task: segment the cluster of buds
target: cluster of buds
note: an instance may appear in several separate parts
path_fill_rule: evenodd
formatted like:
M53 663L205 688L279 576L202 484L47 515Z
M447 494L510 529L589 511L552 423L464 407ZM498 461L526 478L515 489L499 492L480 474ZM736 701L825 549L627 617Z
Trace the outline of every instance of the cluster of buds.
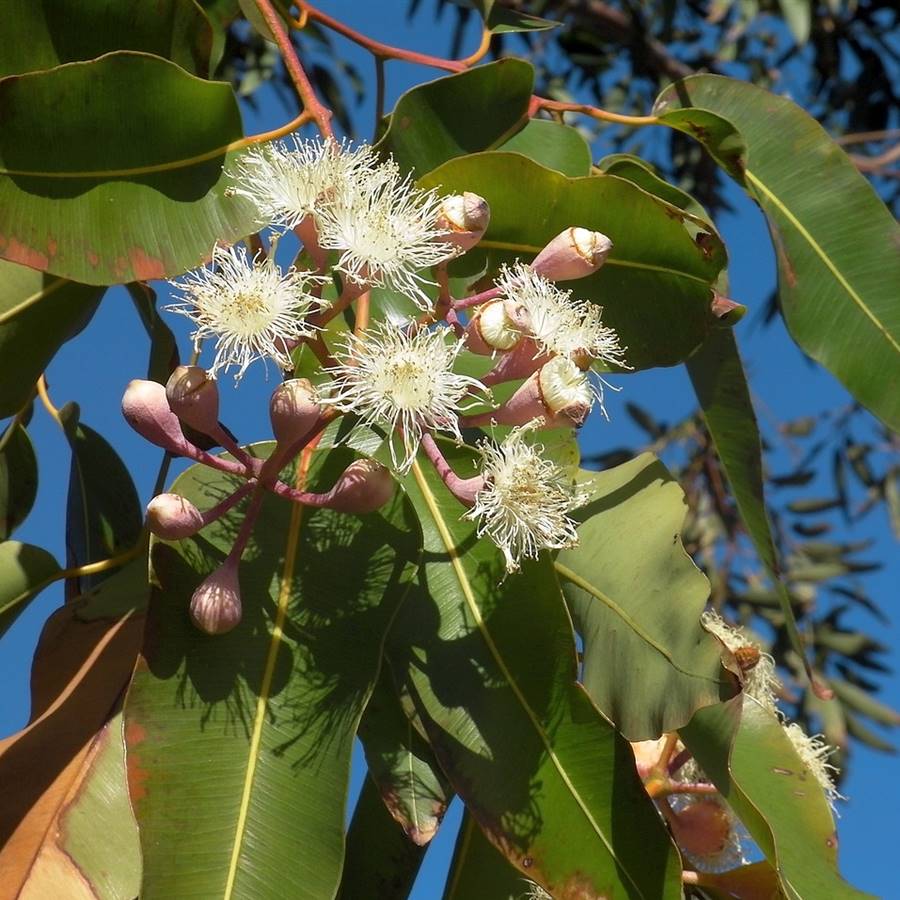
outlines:
M688 863L700 873L723 873L746 864L751 839L724 797L673 732L655 740L632 743L637 772L669 825L672 835ZM727 624L716 611L707 610L700 621L722 644L724 662L739 674L744 695L760 705L777 719L812 781L818 783L830 805L841 797L834 784L835 767L827 761L833 750L816 735L808 736L799 724L786 721L776 702L776 693L781 687L772 657L741 629Z
M204 513L172 493L156 496L149 506L150 528L163 539L176 540L189 536L248 496L245 525L223 566L198 589L191 606L193 618L207 632L225 631L241 617L236 567L262 493L267 490L300 503L358 512L374 509L390 497L394 475L405 476L420 455L433 467L471 520L501 548L509 572L544 549L571 547L578 540L571 514L582 498L565 472L544 456L532 433L544 427L581 426L595 402L602 408L604 381L591 370L595 362L627 369L616 333L602 323L600 308L557 285L596 273L613 247L602 233L572 226L551 240L531 263L513 262L468 297L451 295L448 262L477 246L490 225L487 200L473 193L447 196L417 188L391 159L381 160L371 147L295 139L291 145L272 144L246 152L231 173L229 193L252 200L262 226L293 232L303 245L292 267L282 271L273 259L277 242L252 256L242 247L215 247L210 264L175 283L179 298L169 309L193 320L195 349L207 338L215 338L215 356L209 368L179 367L166 386L133 381L124 398L125 417L142 435L168 451L226 471L245 480L236 494ZM326 380L316 388L303 379L288 379L275 390L270 406L276 450L266 462L252 458L218 421L217 375L234 369L237 383L254 360L272 360L290 377L292 350L305 343L319 357ZM386 433L393 472L368 461L355 462L327 495L304 493L279 482L276 474L331 421L342 414ZM327 347L324 327L376 286L410 299L422 313L405 321L382 320L343 334ZM463 427L513 426L499 443L486 438L477 446L484 464L479 474L463 479L448 464L435 437L443 435L461 443ZM494 359L490 371L479 379L458 371L462 349ZM186 439L183 424L226 448L231 458L208 454ZM494 404L492 387L521 381L504 403ZM334 300L322 297L328 284L338 287Z

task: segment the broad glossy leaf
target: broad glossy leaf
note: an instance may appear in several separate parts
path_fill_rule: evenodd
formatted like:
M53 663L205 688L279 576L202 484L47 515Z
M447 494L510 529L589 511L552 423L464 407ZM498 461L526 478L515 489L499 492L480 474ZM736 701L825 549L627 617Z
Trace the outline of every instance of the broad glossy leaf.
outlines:
M141 534L143 515L139 499L128 469L111 445L97 432L80 422L78 405L69 403L59 412L71 452L66 518L67 566L78 566L115 556L135 546ZM69 595L79 594L109 577L109 571L70 580L67 584Z
M711 229L698 244L684 223L685 214L623 179L604 175L570 179L517 154L493 152L477 154L449 161L419 181L425 186L439 186L448 191L473 191L489 199L492 212L490 225L478 248L466 254L460 263L480 268L486 250L490 264L532 259L556 234L573 225L601 231L612 239L614 247L604 266L592 276L564 285L575 294L602 304L605 323L617 329L626 350L626 362L637 369L674 364L686 358L702 342L715 320L711 311L712 287L726 263L725 249Z
M523 128L496 149L506 152L518 152L548 168L553 169L569 177L589 176L591 167L591 151L584 138L575 128L552 120L532 119Z
M186 70L206 78L210 73L210 56L213 43L213 27L200 6L191 0L157 0L153 3L120 3L109 0L56 0L51 4L26 0L10 0L4 11L6 20L4 52L0 58L0 77L52 68L64 63L89 60L110 52L121 50L142 51L171 60Z
M682 740L734 810L780 876L782 887L789 898L861 898L866 896L843 881L837 870L837 838L832 814L821 787L799 756L780 722L751 698L740 696L730 702L698 711L689 726L679 731Z
M484 836L472 815L467 812L464 816L457 840L442 900L473 900L478 897L492 900L521 900L528 885L526 877L510 865L498 851Z
M378 670L384 634L403 596L406 559L414 552L403 494L399 492L383 512L363 517L306 509L268 495L241 565L243 620L234 631L214 638L201 633L191 624L187 612L190 596L202 578L218 566L233 544L243 505L196 536L172 546L156 541L152 555L158 589L154 591L144 651L125 705L129 779L145 857L141 897L271 897L273 873L277 873L279 890L294 899L332 896L339 886L344 850L344 816L353 738ZM196 465L178 478L172 488L205 509L235 488L234 480ZM311 475L313 489L331 484L352 456L344 450L314 453Z
M364 748L370 779L378 788L383 802L391 815L402 828L407 840L424 847L435 834L453 794L431 750L403 711L390 674L383 668L359 727L359 736Z
M371 897L381 900L406 900L425 854L426 846L413 843L388 811L379 789L371 778L366 778L354 811L347 837L345 858L340 888L337 895L338 900L354 900L358 898Z
M0 541L6 541L27 516L33 505L37 494L38 476L37 460L27 430L15 420L8 426L9 431L0 435Z
M522 573L505 577L502 554L491 542L476 539L474 523L461 519L461 508L431 468L416 462L404 484L420 518L425 548L419 590L401 608L392 638L391 663L414 705L441 766L486 835L514 866L557 896L662 898L680 896L680 877L675 852L636 776L630 748L598 711L576 679L575 645L571 625L549 559L525 566ZM461 475L469 475L474 461L470 450L445 447L448 458Z
M900 382L900 312L895 287L900 281L900 227L863 176L815 120L789 100L743 82L702 74L665 89L654 108L658 114L687 104L708 109L730 120L739 130L747 146L747 167L739 181L766 212L778 260L780 305L791 334L803 350L835 374L855 397L895 430L900 429L900 392L885 389L885 384Z
M443 77L413 88L400 97L391 115L389 127L376 146L383 152L392 154L402 168L423 175L452 158L498 146L528 123L528 107L534 84L534 68L528 63L520 59L508 58L461 73Z
M33 393L35 383L61 345L80 331L89 322L103 293L103 289L75 283L41 273L0 259L0 359L4 360L0 372L0 418L13 415L24 407Z
M694 108L683 104L679 108L654 108L660 121L669 127L687 134L703 144L719 165L735 178L740 179L745 175L747 148L742 136L731 121L709 110Z
M108 284L167 277L187 270L209 256L216 241L233 241L254 230L252 205L238 197L223 197L228 178L223 173L231 144L243 136L240 115L232 89L228 84L202 81L164 59L133 52L117 52L91 62L75 63L0 81L0 106L4 111L4 127L0 133L0 257L89 284Z
M587 477L583 486L590 492L588 504L578 512L580 546L560 552L554 564L576 627L584 642L582 681L593 701L630 741L648 740L686 724L697 709L734 695L737 686L721 667L720 646L699 624L709 593L709 583L686 553L680 537L687 509L683 491L662 463L650 454L643 454L629 463Z
M67 896L112 898L131 897L136 886L134 827L124 793L115 792L113 800L106 792L119 761L106 762L100 775L92 765L91 753L102 749L105 738L98 739L116 707L132 670L142 631L142 617L134 611L146 598L146 581L142 591L128 595L129 609L122 615L81 620L82 600L67 604L47 621L40 639L32 671L32 712L30 724L22 731L0 743L0 778L6 789L0 811L0 884L14 896ZM45 881L36 881L37 893L18 892L33 879L45 879L61 872L70 879L47 892ZM71 859L84 866L81 882L74 877ZM109 829L96 829L101 810ZM98 790L106 800L99 807L94 804ZM75 887L85 890L85 880L94 893L75 893ZM113 741L115 754L119 754L122 744ZM76 796L82 787L86 795Z
M13 540L0 541L0 634L6 631L21 612L25 604L36 596L49 580L61 570L52 554L40 547Z

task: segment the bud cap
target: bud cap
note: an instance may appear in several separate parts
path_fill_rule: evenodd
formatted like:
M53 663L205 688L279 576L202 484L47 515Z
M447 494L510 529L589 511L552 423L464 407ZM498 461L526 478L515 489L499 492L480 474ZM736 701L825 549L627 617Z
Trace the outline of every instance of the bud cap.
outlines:
M240 622L242 614L237 562L228 559L224 564L207 577L193 593L189 610L191 619L198 629L210 635L223 634L233 629Z
M166 385L166 397L171 410L183 422L204 434L210 435L218 430L219 402L218 388L214 379L210 378L206 370L198 366L182 366L177 367L172 373Z
M152 499L147 508L147 520L150 531L155 535L165 540L178 540L191 536L200 530L204 524L202 515L195 505L185 498L175 493L162 493Z
M465 192L460 195L451 195L443 199L437 218L438 227L450 233L441 238L447 242L455 244L465 251L475 246L485 233L490 220L490 208L488 203L483 197L471 192Z
M603 264L612 248L612 241L604 234L579 227L570 227L558 235L544 247L532 263L532 269L543 277L553 281L573 280L592 274Z

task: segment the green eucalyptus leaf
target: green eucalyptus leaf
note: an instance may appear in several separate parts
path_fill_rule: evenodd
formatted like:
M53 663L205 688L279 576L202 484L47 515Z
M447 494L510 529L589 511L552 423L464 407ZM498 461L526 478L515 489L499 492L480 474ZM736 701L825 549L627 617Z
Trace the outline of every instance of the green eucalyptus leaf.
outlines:
M0 259L0 359L4 360L0 372L0 418L13 415L26 405L33 394L35 383L62 344L86 326L96 309L104 291L100 288L78 284Z
M519 153L546 167L569 177L589 176L591 167L591 151L586 141L575 128L552 120L532 119L519 131L497 148L502 151Z
M170 545L154 541L151 560L158 587L152 595L145 648L125 704L131 793L141 833L144 862L143 899L178 896L270 897L276 873L280 893L299 900L333 896L339 886L344 854L344 815L354 735L380 666L382 641L404 593L408 560L417 553L403 496L400 491L381 512L359 517L321 509L304 508L267 493L240 567L243 619L231 633L212 637L197 631L187 613L191 594L204 577L217 568L233 545L244 511L243 503L192 538ZM195 465L176 480L172 489L205 509L236 489L237 480ZM330 487L353 456L344 449L312 454L308 479L312 491ZM253 449L264 457L272 449L270 443Z
M66 519L67 566L79 566L115 556L135 546L141 534L143 513L137 492L127 467L109 443L95 431L79 421L79 411L76 404L69 404L59 412L71 453ZM69 596L74 596L110 577L110 571L68 579L66 587Z
M860 898L869 896L856 890L843 881L837 870L837 841L834 822L826 797L814 774L801 758L779 720L751 698L742 695L729 702L697 711L689 726L680 730L680 736L699 764L728 802L779 875L782 888L788 898Z
M685 214L626 180L606 175L570 179L517 154L488 152L449 161L419 181L424 187L441 186L444 191L472 191L485 197L491 205L491 220L483 241L459 261L467 266L483 266L486 252L489 267L520 259L527 262L552 239L568 227L581 226L609 235L614 246L605 264L594 275L562 285L578 296L603 305L605 323L618 331L628 364L637 369L679 363L699 346L716 320L711 311L713 287L726 263L725 247L710 228L699 244L685 224Z
M474 523L461 518L461 507L432 469L416 463L403 483L421 521L425 550L418 591L403 605L392 633L390 662L415 708L439 763L485 834L513 866L557 896L680 897L681 888L676 853L636 775L631 749L597 710L577 680L574 635L549 558L525 565L521 573L506 576L502 554L493 543L476 537ZM449 462L463 478L472 472L472 450L444 446Z
M0 77L53 68L61 64L89 60L114 51L127 50L141 51L171 60L185 70L205 78L211 74L211 56L214 40L213 26L199 5L192 0L156 0L152 3L122 3L117 0L56 0L51 4L26 0L10 0L3 11L6 20L4 52L0 57Z
M507 58L464 72L440 78L412 88L400 97L391 116L388 128L376 146L382 153L391 153L402 169L424 174L453 158L499 146L528 123L528 109L534 85L534 70L531 64L519 59Z
M337 895L338 900L358 900L358 898L371 897L381 900L406 900L425 854L426 845L418 845L409 839L402 828L388 812L378 787L371 778L367 778L354 810L346 840L346 852L340 888Z
M378 787L382 800L390 814L402 828L407 840L422 846L428 844L437 831L452 795L452 791L432 752L403 710L389 672L383 667L361 722L359 732L368 765L370 779Z
M708 427L746 529L758 554L771 578L792 647L808 667L803 640L799 632L789 595L783 580L781 568L766 509L760 435L747 381L733 332L727 328L716 328L698 352L687 361L686 366Z
M147 378L165 385L171 373L179 364L179 354L176 340L172 331L159 314L156 292L143 282L136 282L126 286L151 343L147 374Z
M16 619L26 603L35 597L61 569L52 554L40 547L13 540L0 542L0 634L4 633Z
M557 27L560 23L524 13L492 0L452 0L457 4L477 11L483 19L485 28L494 33L509 33L551 29Z
M617 468L585 476L582 485L588 500L579 513L579 547L559 552L555 566L576 627L583 640L583 667L581 680L594 702L630 741L654 739L687 723L697 709L733 696L737 687L721 667L720 645L699 624L709 593L709 583L684 550L681 534L687 509L683 491L662 463L650 454L644 454Z
M477 898L489 898L493 900L521 900L528 885L526 878L510 864L484 836L473 816L466 812L458 835L442 900L473 900Z
M9 426L10 430L0 438L0 541L6 541L28 515L37 496L38 476L37 462L32 443L25 428L15 421Z
M745 171L732 173L766 213L778 261L780 306L790 332L802 349L838 377L851 393L894 430L900 430L900 392L884 390L884 384L900 381L900 317L897 312L895 284L900 283L900 227L862 174L812 117L786 98L778 97L753 85L717 76L700 74L664 89L654 109L665 118L682 106L700 107L725 117L736 126L748 147Z
M243 136L238 104L229 85L198 79L171 62L141 53L119 51L89 62L75 63L0 81L0 106L4 111L4 126L0 134L0 257L87 284L109 284L168 277L193 267L208 258L216 241L232 242L255 230L253 205L239 197L224 197L227 180L222 168L232 156L229 146Z

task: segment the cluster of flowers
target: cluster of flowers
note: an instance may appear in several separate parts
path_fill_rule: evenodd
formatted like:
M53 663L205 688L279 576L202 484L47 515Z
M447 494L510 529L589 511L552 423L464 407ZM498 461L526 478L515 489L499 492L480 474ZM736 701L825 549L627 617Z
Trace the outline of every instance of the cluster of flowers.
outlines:
M272 252L251 256L243 246L215 247L210 265L177 282L178 302L169 308L195 322L194 342L215 339L215 358L209 368L179 367L165 386L145 381L131 382L123 401L124 416L143 436L171 452L241 477L246 484L219 505L202 513L185 499L170 493L153 498L148 510L151 531L165 539L186 538L249 496L244 525L224 565L197 589L190 608L195 623L210 634L229 630L241 619L237 567L265 489L303 504L365 513L390 500L394 476L382 466L361 459L349 467L329 493L315 494L297 490L279 481L277 473L335 417L346 414L386 432L394 473L405 476L422 451L482 534L497 542L510 573L543 549L569 547L578 541L571 512L582 500L570 477L543 455L531 432L539 428L581 424L596 402L603 408L603 380L588 373L596 360L627 369L616 333L602 324L600 308L559 288L556 283L588 276L603 264L613 245L606 235L572 226L551 240L530 264L504 265L488 289L461 299L450 295L447 263L479 243L491 219L488 202L473 193L447 196L417 188L392 160L381 160L371 147L295 139L292 145L269 144L244 154L231 175L230 195L250 199L258 212L259 226L293 231L302 243L302 268L279 269ZM277 447L266 463L250 457L219 422L216 375L234 368L237 382L255 359L271 360L290 373L292 349L305 342L317 354L330 380L316 387L305 379L288 378L271 395L271 419ZM405 321L384 321L343 336L327 348L322 333L326 324L375 286L409 298L422 313ZM480 442L480 474L463 479L449 466L434 436L443 434L461 443L463 426L513 426L502 442ZM462 348L493 358L493 368L480 379L454 371ZM183 424L228 449L232 459L211 455L186 439ZM506 402L494 405L491 387L511 380L523 382ZM322 299L328 283L340 287L335 300Z
M674 837L688 861L700 872L719 873L746 864L750 838L727 802L675 735L632 744L638 772L669 824ZM707 610L701 618L702 625L722 643L740 670L744 695L776 717L811 777L819 784L832 807L837 799L841 799L834 782L835 767L827 761L833 750L817 736L807 735L799 724L787 722L777 705L776 693L781 687L773 658L742 630L727 624L716 611Z

